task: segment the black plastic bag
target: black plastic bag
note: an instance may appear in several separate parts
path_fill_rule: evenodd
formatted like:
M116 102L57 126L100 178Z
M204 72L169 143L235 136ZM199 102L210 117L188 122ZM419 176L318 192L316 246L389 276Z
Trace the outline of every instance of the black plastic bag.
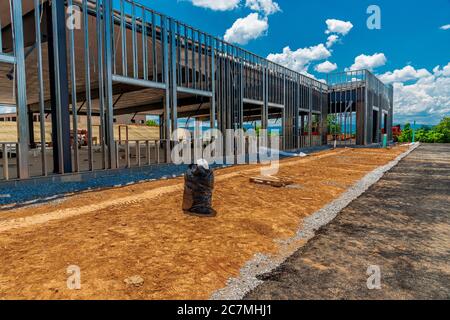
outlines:
M212 207L212 195L214 187L214 174L212 170L206 169L202 166L193 164L188 167L188 169L185 175L185 184L183 202L183 210L189 213L201 216L216 216L216 211Z

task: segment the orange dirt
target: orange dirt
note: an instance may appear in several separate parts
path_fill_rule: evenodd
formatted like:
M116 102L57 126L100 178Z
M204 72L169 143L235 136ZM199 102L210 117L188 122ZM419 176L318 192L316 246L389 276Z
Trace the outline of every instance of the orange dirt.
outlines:
M373 169L390 161L407 149L402 146L388 150L376 149L344 149L322 152L309 157L282 160L279 175L293 180L296 188L278 188L250 183L249 178L259 173L259 166L243 166L217 170L213 204L218 213L216 218L204 219L186 215L181 210L183 180L179 179L151 182L115 189L80 194L61 201L14 210L0 212L0 299L206 299L215 291L225 286L228 278L237 276L241 267L257 253L276 254L279 249L276 241L294 236L303 218L313 213L337 197L346 189ZM66 270L69 265L78 265L81 270L81 290L69 290L66 285L67 277ZM132 276L140 276L145 282L137 287L124 282Z

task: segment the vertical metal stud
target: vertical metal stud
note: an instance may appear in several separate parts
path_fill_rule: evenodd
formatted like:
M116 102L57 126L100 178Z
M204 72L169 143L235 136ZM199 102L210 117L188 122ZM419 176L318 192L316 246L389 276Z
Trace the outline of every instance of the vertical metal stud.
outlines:
M144 8L142 8L143 13L142 20L142 44L143 72L143 76L144 80L148 80L148 46L147 25L147 10Z
M14 52L16 60L16 76L17 94L16 99L18 131L18 150L17 148L19 166L18 168L19 178L24 179L29 177L28 159L29 141L29 130L27 118L27 104L26 81L25 59L24 46L22 12L22 1L13 1L13 20Z
M5 143L3 143L2 146L3 165L3 176L5 180L9 180L9 172L8 153L8 145Z
M138 54L137 45L137 35L136 14L136 6L134 2L131 2L132 10L131 9L132 19L132 44L133 64L133 76L135 79L139 78Z
M45 103L44 92L43 69L42 65L43 63L42 45L41 32L41 13L43 8L41 8L39 0L34 0L35 14L34 18L35 18L36 47L37 57L37 72L39 91L39 103L40 131L41 149L42 175L46 177L48 173L46 157L46 143L45 120ZM70 0L69 5L70 7L72 4L72 0ZM77 164L77 159L75 156L75 164ZM74 143L78 141L74 139ZM0 49L1 51L1 44Z
M122 55L122 75L126 77L127 75L128 77L128 64L127 60L128 56L127 51L127 42L126 29L125 10L124 5L125 7L124 0L119 0L120 2L120 15L121 21L120 25L121 31L121 35Z
M101 165L102 169L107 168L106 160L105 137L106 128L105 127L105 105L104 82L103 45L103 36L105 31L102 27L102 13L101 9L102 7L100 1L97 1L96 8L96 22L97 44L98 75L99 104L100 122L100 128L99 132L100 136L100 141L102 157L102 163ZM106 13L103 14L106 15Z
M104 24L105 46L105 95L106 117L105 124L106 142L108 146L108 158L107 167L113 169L119 167L119 156L118 147L115 142L114 135L114 118L113 93L112 89L113 85L112 81L113 63L112 49L114 37L113 38L112 31L114 27L112 16L113 15L112 8L112 0L104 0Z
M215 47L216 41L211 36L211 43L210 41L211 47L211 91L212 93L210 111L210 116L211 128L216 128L216 76L216 72L215 51Z
M87 0L83 0L84 32L84 49L85 71L85 84L86 92L87 114L88 148L88 165L89 171L93 171L93 160L92 137L92 110L91 87L91 77L90 58L90 54L88 22L88 9Z
M178 103L177 98L177 53L176 30L176 25L174 19L169 19L170 27L170 66L171 74L170 78L171 78L170 84L171 98L170 96L171 102L171 117L172 123L171 130L174 131L176 130L178 126L177 107Z
M165 88L164 107L164 128L165 148L166 154L165 152L166 161L170 160L171 150L170 146L171 126L171 115L170 110L171 90L170 75L168 35L167 29L168 25L168 20L166 16L161 16L162 24L161 23L162 33L162 41L164 64L164 78L166 89Z

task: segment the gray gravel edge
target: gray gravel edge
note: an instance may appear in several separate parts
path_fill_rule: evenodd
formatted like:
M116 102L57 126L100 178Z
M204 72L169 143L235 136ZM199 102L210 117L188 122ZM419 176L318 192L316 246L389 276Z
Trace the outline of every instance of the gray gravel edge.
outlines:
M230 278L227 282L227 286L213 293L210 298L212 300L240 300L249 292L264 282L257 279L257 276L272 271L284 262L290 256L299 249L303 245L292 245L300 240L309 240L314 237L316 231L321 227L329 223L336 217L338 213L366 191L371 186L380 180L384 174L398 164L404 158L417 148L421 144L417 143L410 146L409 150L400 155L395 159L384 166L380 167L369 173L346 191L337 199L333 201L304 220L295 237L284 241L280 243L282 247L280 251L283 253L275 256L269 256L259 253L254 256L252 260L248 261L240 271L240 275L236 278Z

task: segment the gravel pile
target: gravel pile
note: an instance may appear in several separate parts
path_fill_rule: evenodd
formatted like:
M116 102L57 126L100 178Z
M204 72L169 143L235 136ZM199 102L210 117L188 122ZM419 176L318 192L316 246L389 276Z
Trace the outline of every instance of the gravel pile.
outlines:
M279 255L270 257L262 254L256 254L252 260L248 262L240 271L240 276L237 278L230 278L227 283L226 287L213 293L210 299L215 300L238 300L243 298L247 293L255 288L263 282L256 277L273 270L281 264L302 246L302 241L307 241L314 237L316 231L333 220L339 212L362 194L371 186L381 179L384 173L388 171L395 166L405 157L419 146L418 143L411 146L409 150L402 154L386 165L378 168L368 174L345 192L340 197L302 221L302 226L297 232L296 236L286 241L280 242L281 248Z

